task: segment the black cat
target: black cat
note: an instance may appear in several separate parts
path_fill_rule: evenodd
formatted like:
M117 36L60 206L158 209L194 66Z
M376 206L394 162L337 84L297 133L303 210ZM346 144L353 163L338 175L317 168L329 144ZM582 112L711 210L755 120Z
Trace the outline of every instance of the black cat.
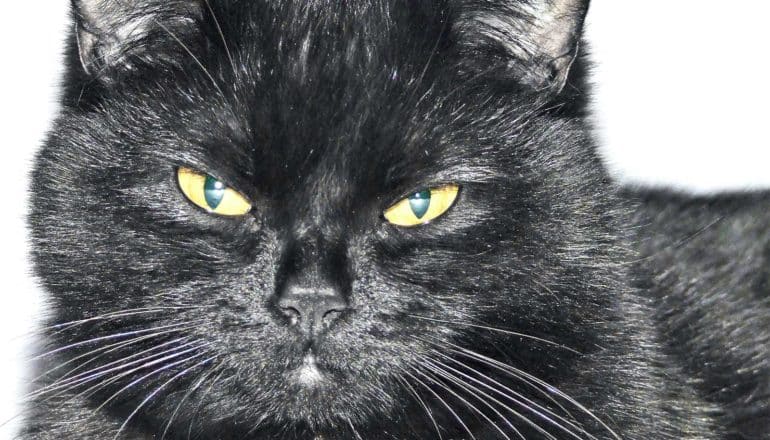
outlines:
M588 0L319 1L315 0L75 0L63 110L34 167L30 221L36 272L49 293L53 312L21 439L655 439L769 438L770 394L767 196L755 195L700 201L662 194L623 194L609 179L598 157L586 118L586 65L579 43Z

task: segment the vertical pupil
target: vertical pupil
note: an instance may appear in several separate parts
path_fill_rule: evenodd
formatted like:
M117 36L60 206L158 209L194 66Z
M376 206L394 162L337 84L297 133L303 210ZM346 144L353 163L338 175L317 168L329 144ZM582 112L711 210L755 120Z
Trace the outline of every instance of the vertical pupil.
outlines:
M221 182L210 176L206 176L204 187L204 193L205 199L209 207L214 210L218 207L222 200L226 189L225 185Z
M431 194L430 190L426 190L413 194L409 199L409 203L412 210L416 217L420 219L426 214L430 205Z

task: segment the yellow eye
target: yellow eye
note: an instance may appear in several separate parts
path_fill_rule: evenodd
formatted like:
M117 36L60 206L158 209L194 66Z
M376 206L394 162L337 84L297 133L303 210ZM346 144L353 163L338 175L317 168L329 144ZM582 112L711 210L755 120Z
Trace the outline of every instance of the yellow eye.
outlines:
M193 203L211 213L227 216L237 216L244 215L250 212L252 207L245 197L236 191L228 187L221 182L211 176L186 168L180 167L177 172L177 177L180 188L183 194Z
M399 226L408 227L421 225L429 222L443 215L454 203L457 197L460 187L457 185L449 185L422 190L411 195L385 210L384 215L385 219L392 224Z

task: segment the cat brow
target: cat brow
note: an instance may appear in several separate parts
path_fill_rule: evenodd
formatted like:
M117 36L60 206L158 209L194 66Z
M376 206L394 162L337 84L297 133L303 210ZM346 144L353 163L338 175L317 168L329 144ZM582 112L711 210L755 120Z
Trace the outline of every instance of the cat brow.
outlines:
M505 177L504 175L491 167L470 165L465 164L448 167L432 175L432 181L456 182L477 183L485 183Z

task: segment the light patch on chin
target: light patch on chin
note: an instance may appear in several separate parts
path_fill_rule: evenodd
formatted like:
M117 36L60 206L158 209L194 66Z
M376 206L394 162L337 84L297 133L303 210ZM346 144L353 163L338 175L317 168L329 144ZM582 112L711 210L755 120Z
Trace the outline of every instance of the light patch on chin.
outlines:
M293 375L295 380L300 384L308 387L312 387L317 385L323 381L323 376L317 365L315 357L311 354L308 354L303 360L303 364L297 369Z

